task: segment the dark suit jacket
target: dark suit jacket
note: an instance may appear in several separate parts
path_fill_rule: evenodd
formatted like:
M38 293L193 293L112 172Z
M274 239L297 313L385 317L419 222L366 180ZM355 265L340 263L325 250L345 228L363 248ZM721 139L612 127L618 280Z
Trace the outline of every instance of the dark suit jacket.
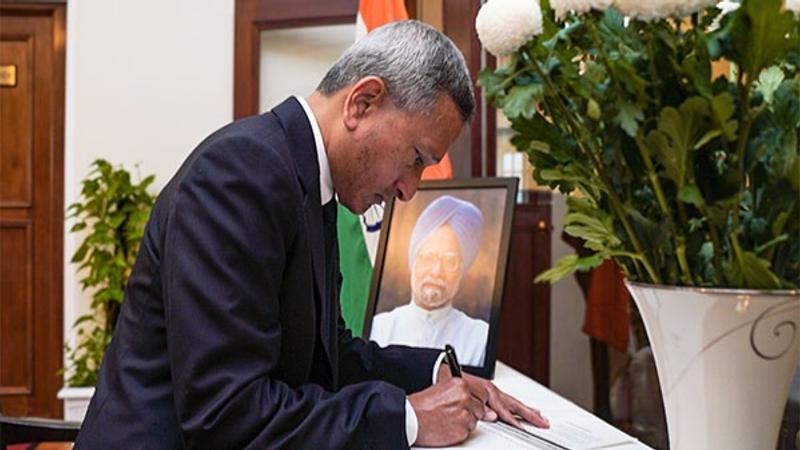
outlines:
M106 352L97 388L76 443L76 449L407 448L405 429L405 395L430 386L432 366L439 352L398 347L382 348L351 336L340 319L338 293L338 255L334 232L325 233L320 202L319 170L312 130L299 102L291 98L264 115L235 122L201 142L158 197L144 236L112 342Z

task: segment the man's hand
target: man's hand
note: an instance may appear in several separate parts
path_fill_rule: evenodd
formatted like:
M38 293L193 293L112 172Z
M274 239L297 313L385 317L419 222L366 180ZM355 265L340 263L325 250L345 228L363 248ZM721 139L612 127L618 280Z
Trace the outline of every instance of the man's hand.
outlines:
M469 390L475 397L487 399L484 414L481 420L493 422L499 419L518 428L522 428L517 417L521 417L528 422L539 428L549 428L549 421L536 409L527 406L515 398L503 392L490 381L463 372L463 378L466 382ZM441 364L437 377L437 384L447 381L451 379L449 368L445 364Z
M437 383L429 388L409 396L408 398L418 419L418 434L415 445L424 446L447 446L457 444L464 441L476 426L477 421L485 415L486 392L479 396L473 395L466 379L453 378Z

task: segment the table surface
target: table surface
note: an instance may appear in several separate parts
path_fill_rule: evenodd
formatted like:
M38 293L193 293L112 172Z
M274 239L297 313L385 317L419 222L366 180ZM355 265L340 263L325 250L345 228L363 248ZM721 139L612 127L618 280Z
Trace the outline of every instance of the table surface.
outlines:
M549 414L583 416L585 419L588 415L593 428L597 431L614 427L593 415L574 403L564 398L540 384L508 366L498 361L496 366L494 383L502 390L527 404L540 410L546 418ZM449 448L458 449L489 449L518 450L530 448L510 438L506 438L494 433L487 432L483 423L479 423L477 428L467 441L458 446ZM605 450L653 450L649 447L631 437L632 442L603 448Z

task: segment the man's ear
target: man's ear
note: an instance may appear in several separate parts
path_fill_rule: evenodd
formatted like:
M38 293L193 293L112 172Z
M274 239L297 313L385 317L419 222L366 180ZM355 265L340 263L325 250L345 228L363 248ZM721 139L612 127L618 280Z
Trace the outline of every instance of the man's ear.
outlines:
M367 76L352 85L344 102L343 123L348 130L352 131L356 129L360 121L380 107L388 100L388 92L385 83L380 77L374 76Z

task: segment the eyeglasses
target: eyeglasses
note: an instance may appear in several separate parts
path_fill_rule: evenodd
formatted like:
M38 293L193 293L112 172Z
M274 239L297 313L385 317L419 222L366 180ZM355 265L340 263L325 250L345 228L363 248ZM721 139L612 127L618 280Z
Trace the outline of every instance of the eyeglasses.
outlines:
M420 252L417 256L417 263L422 270L430 270L435 266L438 261L441 265L445 272L453 273L460 270L461 260L460 255L455 252L438 253L436 252Z

